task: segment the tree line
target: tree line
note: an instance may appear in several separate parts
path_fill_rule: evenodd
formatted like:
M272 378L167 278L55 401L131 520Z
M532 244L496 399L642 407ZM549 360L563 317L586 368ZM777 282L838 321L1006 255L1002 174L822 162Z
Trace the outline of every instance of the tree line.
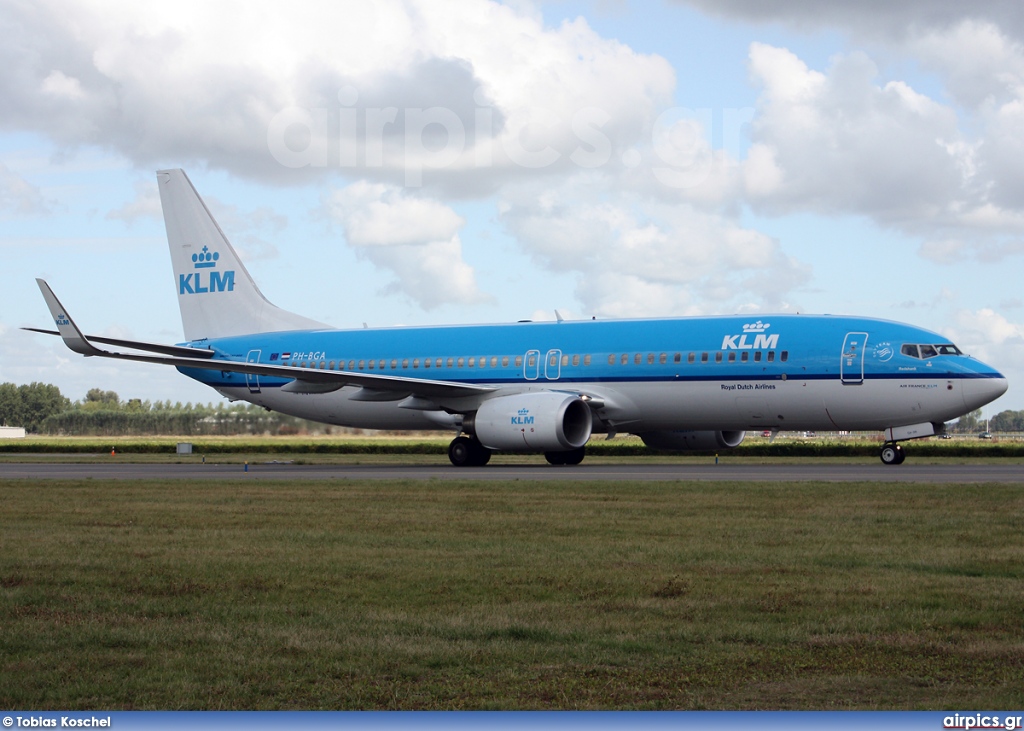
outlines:
M122 400L116 392L95 388L88 391L84 399L74 402L62 395L55 385L40 383L22 385L3 383L0 387L0 424L8 426L24 426L29 433L52 435L85 436L176 435L191 436L212 435L329 433L338 428L270 411L252 404L200 404L134 399Z

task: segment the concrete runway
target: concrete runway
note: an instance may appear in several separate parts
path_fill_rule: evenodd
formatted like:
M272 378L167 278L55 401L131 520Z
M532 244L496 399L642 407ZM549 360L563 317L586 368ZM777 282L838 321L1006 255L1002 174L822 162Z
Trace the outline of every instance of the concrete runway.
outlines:
M800 464L754 465L635 464L585 464L573 467L546 465L495 465L479 468L460 468L432 465L302 465L252 463L247 473L240 464L76 464L69 463L0 464L0 479L63 480L83 479L110 480L180 479L185 480L213 479L254 480L476 480L501 482L522 481L733 481L802 482L806 481L849 482L857 481L927 483L1024 483L1024 465L987 462L975 465L923 464L907 463L903 465L814 463L810 462Z

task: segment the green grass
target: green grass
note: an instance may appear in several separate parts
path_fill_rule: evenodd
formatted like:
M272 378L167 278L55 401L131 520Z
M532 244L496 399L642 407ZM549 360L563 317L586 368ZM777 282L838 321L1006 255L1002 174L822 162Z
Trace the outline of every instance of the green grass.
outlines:
M258 483L0 481L0 708L159 708L1011 708L1024 706L1024 485L752 484L594 484L427 482Z

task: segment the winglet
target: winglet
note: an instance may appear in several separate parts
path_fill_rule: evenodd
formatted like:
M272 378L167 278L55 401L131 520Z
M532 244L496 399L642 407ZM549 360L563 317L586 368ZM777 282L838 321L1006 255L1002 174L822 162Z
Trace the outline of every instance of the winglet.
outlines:
M91 344L67 314L65 310L49 286L44 280L37 278L36 281L44 298L62 338L66 346L73 351L87 356L100 355L105 353Z

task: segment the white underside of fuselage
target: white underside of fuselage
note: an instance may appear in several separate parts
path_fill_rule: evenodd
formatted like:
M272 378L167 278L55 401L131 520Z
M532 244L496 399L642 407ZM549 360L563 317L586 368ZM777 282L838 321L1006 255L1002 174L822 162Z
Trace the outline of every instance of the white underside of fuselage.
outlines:
M879 430L895 426L952 420L990 400L982 385L965 379L871 379L853 385L834 380L803 380L791 377L786 380L742 381L564 382L552 381L502 385L492 396L501 396L516 392L545 390L584 394L594 398L595 432L619 431L636 433L661 430ZM288 393L278 388L264 388L256 393L245 387L218 389L228 398L252 402L278 412L328 424L360 428L398 430L434 430L445 428L445 413L463 413L476 408L464 402L439 403L437 410L401 408L402 398L384 402L353 400L359 389L350 386L327 394Z

